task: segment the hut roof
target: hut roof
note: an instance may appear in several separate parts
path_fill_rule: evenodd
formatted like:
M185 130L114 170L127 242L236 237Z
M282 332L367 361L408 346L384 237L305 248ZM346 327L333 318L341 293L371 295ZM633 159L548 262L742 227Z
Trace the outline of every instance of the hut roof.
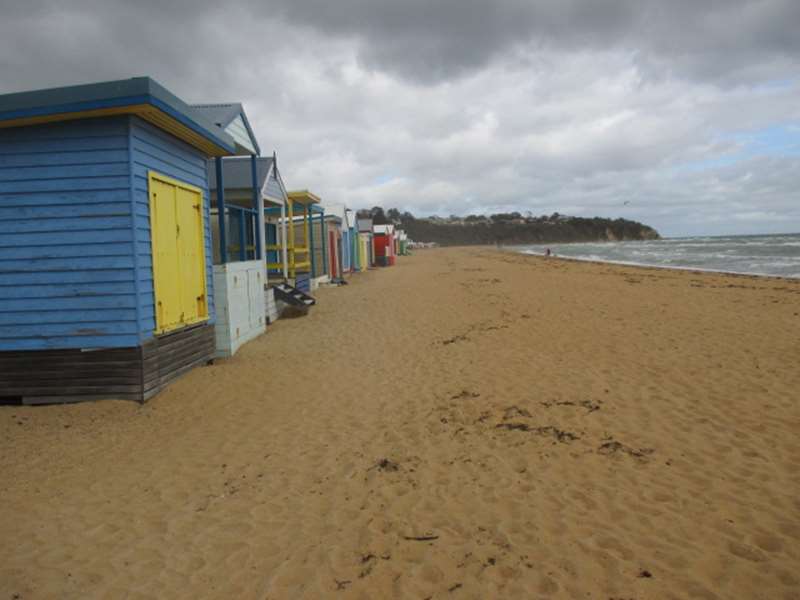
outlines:
M295 190L288 192L288 198L294 202L306 205L317 204L321 204L321 199L317 196L308 190Z
M357 219L358 229L359 232L372 232L373 228L373 219Z
M116 115L136 115L204 152L209 156L227 156L237 152L237 144L233 137L211 121L149 77L139 77L130 79L54 88L0 95L0 128L18 127L46 123Z
M342 204L325 204L323 207L325 211L325 216L336 216L342 223L346 223L346 207Z
M251 159L248 157L235 157L223 159L223 176L224 184L226 189L248 189L252 188ZM271 172L273 164L273 157L258 157L256 160L257 182L259 186L262 186ZM210 189L216 189L217 185L215 164L213 162L209 162L207 171Z
M282 178L273 157L256 157L256 183L263 197L275 204L286 204L287 195ZM250 157L233 157L222 160L225 191L238 190L252 190L252 169ZM210 190L216 190L217 186L216 169L214 162L210 160L207 165L207 172Z

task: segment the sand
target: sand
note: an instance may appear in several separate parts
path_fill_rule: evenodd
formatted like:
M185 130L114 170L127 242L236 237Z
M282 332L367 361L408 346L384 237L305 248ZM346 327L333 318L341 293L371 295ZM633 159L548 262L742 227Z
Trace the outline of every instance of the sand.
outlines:
M674 598L797 599L800 589L800 281L728 276L548 260L483 249L440 249L399 259L398 267L354 275L349 286L320 290L319 303L306 318L280 321L230 359L191 372L146 405L117 401L46 407L0 407L0 599L175 598L277 599L286 598L517 598L666 599Z

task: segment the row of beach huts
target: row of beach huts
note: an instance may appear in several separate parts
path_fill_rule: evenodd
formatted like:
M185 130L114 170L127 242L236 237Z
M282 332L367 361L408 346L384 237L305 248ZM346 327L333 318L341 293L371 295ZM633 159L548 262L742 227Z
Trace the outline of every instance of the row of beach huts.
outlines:
M350 275L376 266L394 266L397 256L408 253L407 235L392 225L378 225L340 204L328 204L309 190L289 191L274 156L263 156L241 103L188 105L149 77L0 95L0 403L45 403L107 398L149 400L180 374L218 358L232 356L244 343L259 336L285 311L307 311L316 301L313 295L318 286L343 284Z

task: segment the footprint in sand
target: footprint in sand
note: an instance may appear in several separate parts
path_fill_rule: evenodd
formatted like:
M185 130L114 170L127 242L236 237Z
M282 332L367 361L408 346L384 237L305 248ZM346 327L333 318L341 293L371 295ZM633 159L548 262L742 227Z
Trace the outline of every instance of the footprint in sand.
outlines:
M740 558L753 562L763 562L767 560L766 555L758 549L747 545L735 542L730 542L728 546L731 553Z
M771 553L779 552L783 549L783 545L782 541L779 537L770 535L757 535L753 537L753 541L758 548Z

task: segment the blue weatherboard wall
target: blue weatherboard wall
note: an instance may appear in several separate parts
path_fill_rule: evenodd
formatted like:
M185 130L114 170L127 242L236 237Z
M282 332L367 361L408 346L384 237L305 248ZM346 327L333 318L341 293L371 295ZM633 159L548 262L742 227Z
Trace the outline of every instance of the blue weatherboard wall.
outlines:
M350 233L349 228L342 228L342 269L346 272L350 270L350 264L351 266L350 258L351 248L350 237Z
M353 267L355 270L360 269L358 244L359 242L357 231L354 227L349 228L350 233L351 247L351 251Z
M77 348L134 347L153 335L154 316L146 168L150 168L204 189L207 229L209 208L204 154L137 118L120 116L0 130L0 351ZM206 242L209 313L213 318L210 236L207 231Z

